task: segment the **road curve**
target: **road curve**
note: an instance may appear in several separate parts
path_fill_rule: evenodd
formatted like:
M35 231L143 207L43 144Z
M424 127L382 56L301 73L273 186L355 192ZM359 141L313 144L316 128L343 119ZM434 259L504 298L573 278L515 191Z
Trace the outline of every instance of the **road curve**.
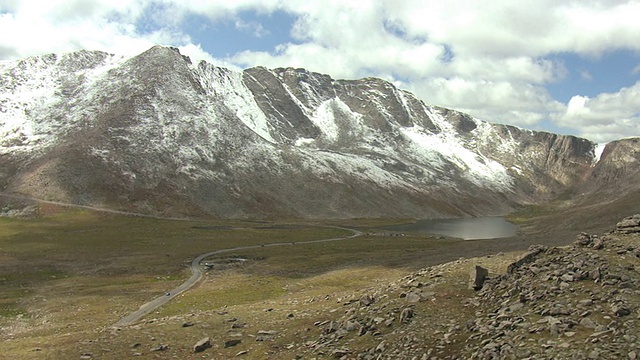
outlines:
M143 305L136 311L124 317L112 326L116 327L121 327L130 325L190 288L200 280L203 274L200 262L205 258L218 254L242 250L253 249L263 247L284 246L288 246L296 244L306 244L328 242L346 240L363 235L360 231L353 229L335 226L322 226L350 231L354 234L349 236L325 239L303 241L297 242L285 242L255 245L231 248L218 250L202 254L191 261L190 268L192 273L191 277L174 289L168 292L170 294L161 296ZM105 208L46 200L17 194L11 194L0 191L0 196L20 200L25 200L67 207L73 207L114 214L150 218L164 220L195 221L203 221L198 219L155 216L153 215L122 211Z
M307 244L338 241L351 239L362 235L362 232L354 229L340 227L326 226L350 231L354 234L345 237L341 237L324 239L293 242L284 242L244 246L218 250L202 254L192 260L190 267L192 273L191 277L177 287L168 292L169 295L163 295L143 305L137 310L122 318L112 326L114 327L122 327L130 325L134 323L144 316L155 310L190 288L202 278L203 272L200 263L203 259L214 255L242 250L253 249L264 247L285 246L289 246L297 244Z

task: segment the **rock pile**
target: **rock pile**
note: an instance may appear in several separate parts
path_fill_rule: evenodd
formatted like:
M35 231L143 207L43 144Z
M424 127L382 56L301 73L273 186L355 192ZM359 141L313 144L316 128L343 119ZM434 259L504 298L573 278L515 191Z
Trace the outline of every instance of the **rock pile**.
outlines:
M640 213L632 216L628 217L617 223L616 228L617 232L625 234L640 233Z
M507 274L487 282L476 298L469 301L477 308L476 315L466 323L466 328L471 332L464 350L473 358L482 359L491 358L512 359L535 358L588 359L620 359L635 358L640 352L638 341L640 334L640 281L639 270L640 244L622 240L611 234L603 237L582 233L572 246L561 248L537 248L528 253L529 260L512 267ZM618 224L618 230L625 234L631 233L629 229L637 225L638 216Z
M344 312L341 317L315 323L320 335L315 341L307 341L303 347L311 358L372 359L636 359L640 354L640 214L621 220L612 232L602 236L580 233L572 245L561 247L532 246L523 256L509 266L504 274L487 278L488 271L481 267L472 266L471 280L451 278L452 269L470 268L469 263L463 260L422 270L384 288L372 289L358 298L349 299L342 304Z

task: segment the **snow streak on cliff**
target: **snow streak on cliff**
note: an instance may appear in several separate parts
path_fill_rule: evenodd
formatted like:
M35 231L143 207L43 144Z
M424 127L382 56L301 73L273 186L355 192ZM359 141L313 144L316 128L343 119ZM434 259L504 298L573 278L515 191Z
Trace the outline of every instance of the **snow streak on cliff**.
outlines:
M553 196L575 183L594 162L596 144L580 138L523 130L515 127L487 123L458 112L425 104L413 95L379 79L339 80L301 69L268 69L260 67L237 72L203 62L195 64L172 48L156 47L129 59L100 52L83 51L61 55L51 55L0 63L0 160L12 173L0 171L0 182L10 190L42 194L54 198L154 211L203 211L222 216L411 216L424 217L502 213L522 203ZM174 202L181 204L179 209L169 210Z

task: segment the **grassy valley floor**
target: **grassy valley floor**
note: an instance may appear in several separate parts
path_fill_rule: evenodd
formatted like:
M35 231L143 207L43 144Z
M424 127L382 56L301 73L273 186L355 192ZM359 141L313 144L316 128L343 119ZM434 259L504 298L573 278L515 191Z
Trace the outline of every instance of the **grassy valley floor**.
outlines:
M539 213L522 215L519 220L524 231L514 238L472 241L417 235L394 236L376 227L404 221L389 219L368 219L312 224L302 221L289 221L285 223L241 221L184 221L152 219L46 206L37 219L0 219L0 353L12 359L112 359L131 358L227 359L237 355L247 359L338 358L333 346L322 347L322 341L341 343L338 339L323 339L331 320L344 316L364 296L376 293L376 306L382 315L369 319L374 323L397 319L402 310L395 293L383 293L379 290L406 281L426 267L450 263L425 274L424 286L430 285L429 299L416 304L415 311L434 324L433 331L447 331L449 327L461 326L441 322L444 310L461 318L472 316L474 310L460 304L475 293L466 286L469 268L478 263L499 274L531 244L539 241ZM291 246L255 248L205 259L212 267L197 285L132 326L115 329L112 325L125 315L176 286L189 277L188 263L197 255L219 249L290 241ZM380 338L372 332L366 336L343 335L349 339L347 358L355 353L353 349L366 349L380 345ZM387 326L375 325L388 341L400 341L411 334L410 327L396 331L395 323ZM335 242L301 245L302 241L348 236L351 232L326 225L352 228L365 232L363 236ZM575 233L569 228L566 233L543 238L548 245L564 245L573 241ZM193 353L193 344L205 337L210 337L212 347L201 353Z

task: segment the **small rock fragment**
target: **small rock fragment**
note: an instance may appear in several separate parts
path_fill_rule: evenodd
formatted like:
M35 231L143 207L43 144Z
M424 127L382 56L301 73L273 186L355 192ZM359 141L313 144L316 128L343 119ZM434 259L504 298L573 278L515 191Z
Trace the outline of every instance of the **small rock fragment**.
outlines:
M240 339L229 339L231 340L226 340L224 343L224 347L227 348L235 346L241 343L243 341Z

